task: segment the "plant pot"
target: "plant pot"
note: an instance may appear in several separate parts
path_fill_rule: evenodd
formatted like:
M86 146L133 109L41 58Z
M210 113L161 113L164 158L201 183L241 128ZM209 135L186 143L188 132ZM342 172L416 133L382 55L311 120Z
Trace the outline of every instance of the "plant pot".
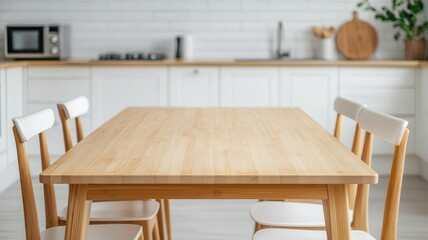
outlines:
M426 45L426 40L424 39L419 39L417 40L405 40L405 54L406 60L423 60L425 59Z

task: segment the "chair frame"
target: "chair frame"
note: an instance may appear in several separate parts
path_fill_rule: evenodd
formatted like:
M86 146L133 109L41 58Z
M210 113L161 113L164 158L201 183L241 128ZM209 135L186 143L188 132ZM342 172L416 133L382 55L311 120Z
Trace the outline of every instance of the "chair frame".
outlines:
M24 213L25 231L26 239L37 240L41 240L41 236L36 205L35 195L34 192L29 164L27 151L25 141L23 141L16 126L13 126L12 129L15 141L17 154L21 189ZM62 225L58 217L55 197L54 184L43 184L46 222L46 228L48 229L53 227L57 227ZM38 133L42 164L42 168L46 168L50 166L50 161L45 131ZM138 240L143 240L143 234L141 234ZM89 218L88 223L89 225Z
M65 146L65 150L66 152L70 150L73 146L72 133L70 124L70 120L67 116L66 111L63 105L59 104L57 105L61 124L62 125L64 142ZM77 142L78 142L82 141L84 137L83 130L82 121L80 116L76 116L75 119Z
M158 212L156 220L152 221L144 221L137 224L143 225L143 233L145 234L144 238L147 240L151 240L152 236L155 240L161 239L162 240L170 239L171 233L170 223L169 204L169 200L165 199L166 200L157 200L160 204L159 212ZM71 125L70 123L71 119L67 116L65 106L62 104L57 104L60 120L62 126L64 143L65 149L66 152L73 148L73 143ZM77 144L84 139L83 126L82 122L81 115L74 117L76 128ZM98 224L106 223L105 221L101 222L97 222L91 221L91 223ZM132 221L129 222L125 221L121 221L121 223L136 223ZM144 230L147 229L152 229L153 237L149 231ZM167 234L164 234L166 230Z
M362 149L363 144L362 143L364 131L361 127L357 121L355 128L353 141L351 150L355 155L360 156ZM342 135L343 123L345 115L343 113L337 112L336 118L336 122L334 130L333 136L341 142ZM354 210L356 204L357 190L357 184L349 184L347 189L348 193L348 203L349 209ZM256 222L255 227L255 231L265 228L286 228L299 229L318 230L322 230L326 228L324 227L281 227L267 226L260 224ZM367 208L364 215L359 217L356 222L360 222L360 218L368 218L368 208ZM320 203L319 201L315 200L298 200L299 202ZM371 148L366 150L371 152ZM370 162L369 166L371 166L371 159ZM360 224L358 223L355 225L357 226ZM351 119L355 121L357 119ZM363 161L367 163L364 159ZM353 225L351 223L351 228ZM361 202L358 204L362 204Z
M18 158L18 162L20 174L20 178L22 197L24 212L24 217L26 233L26 239L39 240L41 239L40 231L37 212L34 192L28 160L26 147L24 143L19 135L17 128L14 126L12 129L14 135L17 153ZM49 220L46 220L48 225ZM48 218L48 215L45 217Z
M382 227L381 240L397 240L397 231L399 208L405 161L406 152L409 134L409 129L405 128L404 132L398 145L394 144L394 151L393 160L391 168L385 205L384 210L383 223ZM368 215L369 196L370 184L359 184L357 188L353 220L351 224L351 229L369 232ZM366 131L362 156L362 160L368 165L370 166L372 161L373 143L374 134L369 131ZM322 230L320 229L316 229L302 228L308 230ZM326 215L326 223L328 219Z

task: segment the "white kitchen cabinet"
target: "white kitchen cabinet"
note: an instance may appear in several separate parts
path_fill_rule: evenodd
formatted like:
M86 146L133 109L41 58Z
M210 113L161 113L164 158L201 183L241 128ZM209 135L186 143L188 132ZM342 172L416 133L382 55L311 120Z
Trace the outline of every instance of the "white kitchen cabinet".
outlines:
M428 93L428 68L421 68L420 81L418 81L417 104L416 127L417 131L414 133L416 136L416 153L422 160L422 174L425 179L428 180Z
M6 85L5 72L7 72L3 69L0 69L0 172L1 172L6 169L8 164L7 157L7 140L6 123L7 119L6 114Z
M279 68L269 67L259 67L255 68L245 67L222 67L221 70L220 94L221 98L221 107L273 107L278 106L278 92Z
M22 115L23 99L22 89L25 72L25 68L21 67L10 67L12 68L0 69L0 125L1 135L0 144L2 145L0 148L0 193L18 179L17 155L14 138L12 130L13 123L12 122L12 118Z
M414 117L416 105L415 98L416 69L412 68L340 68L340 95L361 103L366 104L373 109L394 115L405 115Z
M6 79L6 106L7 116L6 120L7 122L6 129L8 145L8 165L16 164L17 158L16 148L12 130L13 124L12 119L19 116L23 115L23 93L22 93L25 70L23 67L15 67L6 69L5 75Z
M81 96L87 97L91 103L92 98L91 87L91 68L82 66L52 67L39 67L35 66L27 68L27 79L24 86L25 98L25 113L30 113L44 109L49 108L53 109L55 116L55 123L53 127L47 131L47 138L49 145L49 151L53 161L65 152L63 140L62 131L56 104ZM92 112L90 109L89 113L82 116L82 120L84 125L84 133L87 134L92 131ZM37 141L30 141L27 146L29 155L39 155L39 146ZM72 124L73 129L74 131L74 124ZM74 133L73 137L76 137Z
M290 106L302 108L307 113L319 123L331 131L333 128L335 121L335 115L333 107L334 101L338 94L338 72L337 68L298 67L294 68L281 68L280 75L280 106Z
M90 98L91 94L90 81L91 75L89 67L29 67L28 70L27 95L27 101L30 103L60 103L74 98L78 96L85 96Z
M219 106L219 73L220 69L217 67L171 67L169 78L170 105L180 107L214 107Z
M340 68L340 95L366 105L370 108L408 120L410 131L414 133L416 113L416 95L417 69L413 68ZM393 146L380 139L375 138L373 153L378 155L389 154ZM353 133L351 124L346 120L343 134L345 143L350 147ZM410 133L407 154L413 154L416 152L415 147L415 134Z
M100 125L121 111L125 108L135 106L143 106L152 107L167 106L168 99L167 95L168 91L167 85L168 77L168 69L165 67L94 67L92 70L93 77L94 123L96 127Z

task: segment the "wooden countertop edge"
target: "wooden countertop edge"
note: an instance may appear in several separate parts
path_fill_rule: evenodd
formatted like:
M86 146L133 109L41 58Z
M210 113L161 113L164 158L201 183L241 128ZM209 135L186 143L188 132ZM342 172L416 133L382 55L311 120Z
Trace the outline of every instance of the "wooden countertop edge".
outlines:
M390 60L368 61L349 61L344 60L340 61L151 61L153 62L141 61L34 61L0 62L0 68L7 68L25 66L80 66L121 67L131 66L139 67L162 67L166 66L189 67L271 67L348 67L407 67L409 68L428 67L428 61L410 61Z

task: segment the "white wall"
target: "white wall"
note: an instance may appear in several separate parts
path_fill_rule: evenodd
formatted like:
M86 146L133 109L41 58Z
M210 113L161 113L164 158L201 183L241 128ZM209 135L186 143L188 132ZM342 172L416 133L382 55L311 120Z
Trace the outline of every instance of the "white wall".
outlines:
M424 4L425 10L425 18L428 19L428 0L425 0L424 2L425 6ZM428 58L428 47L427 45L426 58L427 60ZM428 30L425 35L425 38L428 39Z
M286 34L284 46L291 49L293 57L311 57L313 52L311 41L313 41L310 29L313 25L333 25L337 27L351 18L351 13L356 7L357 0L301 0L297 1L279 0L117 0L0 0L0 52L3 47L3 30L6 23L61 23L70 24L72 28L72 59L95 59L99 53L110 51L168 51L172 56L174 36L181 33L192 33L195 38L195 58L200 59L228 59L250 57L268 57L274 47L275 31L278 19L284 21ZM403 58L403 43L394 41L390 25L374 21L372 14L362 12L360 17L374 23L379 32L380 46L374 58ZM373 0L377 4L390 4L390 0Z

